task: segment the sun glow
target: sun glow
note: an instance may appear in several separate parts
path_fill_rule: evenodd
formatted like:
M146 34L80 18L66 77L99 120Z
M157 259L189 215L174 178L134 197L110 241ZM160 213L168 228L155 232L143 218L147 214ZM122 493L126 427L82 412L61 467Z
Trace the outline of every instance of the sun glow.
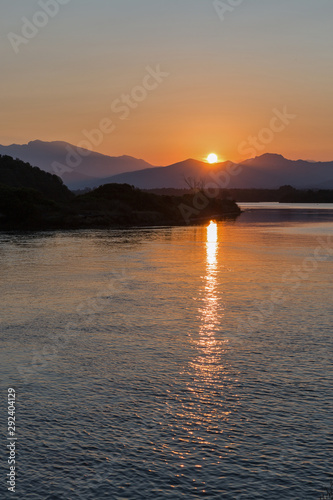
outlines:
M212 153L208 155L206 160L207 160L208 163L212 164L217 163L218 159L217 155L214 153Z
M211 221L209 225L208 227L207 225L207 243L216 243L218 238L217 233L217 225L215 222Z

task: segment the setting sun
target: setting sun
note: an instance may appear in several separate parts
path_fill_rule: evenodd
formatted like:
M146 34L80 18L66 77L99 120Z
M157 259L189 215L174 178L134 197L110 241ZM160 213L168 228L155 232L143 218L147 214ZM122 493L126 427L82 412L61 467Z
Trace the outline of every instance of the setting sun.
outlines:
M217 162L218 160L218 158L216 154L212 153L207 156L207 162L211 164L213 164Z

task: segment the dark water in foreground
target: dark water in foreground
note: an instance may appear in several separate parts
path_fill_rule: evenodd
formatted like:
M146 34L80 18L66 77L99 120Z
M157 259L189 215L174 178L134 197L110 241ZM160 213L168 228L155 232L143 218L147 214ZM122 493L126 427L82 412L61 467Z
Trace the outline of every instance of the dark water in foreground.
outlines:
M285 212L275 210L246 212L235 222L219 222L216 238L203 227L161 228L120 231L87 231L0 235L2 318L1 351L2 395L13 385L17 392L17 474L16 494L9 494L4 487L8 467L4 458L1 463L1 498L36 499L104 499L153 500L157 499L296 500L318 499L329 483L333 471L332 400L332 321L333 211L296 209ZM2 451L6 455L6 404L2 398Z

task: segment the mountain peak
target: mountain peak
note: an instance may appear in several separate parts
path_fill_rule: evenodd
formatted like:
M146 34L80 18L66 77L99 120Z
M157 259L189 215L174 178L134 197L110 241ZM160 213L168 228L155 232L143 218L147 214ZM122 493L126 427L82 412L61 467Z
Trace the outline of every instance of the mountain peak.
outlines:
M153 167L149 163L126 155L118 157L109 156L89 150L84 151L73 145L64 141L52 141L48 142L37 139L21 145L14 144L9 146L4 146L0 145L0 154L9 156L20 159L47 172L59 175L62 179L70 188L75 189L87 187L93 187L100 184L99 180L110 176Z
M286 159L283 155L275 153L265 153L261 155L260 155L254 158L257 159L261 158L264 159L271 159L282 160L286 160Z
M242 164L251 165L266 166L271 166L284 165L292 161L287 159L283 156L281 154L271 153L265 153L263 154L255 157L241 162Z

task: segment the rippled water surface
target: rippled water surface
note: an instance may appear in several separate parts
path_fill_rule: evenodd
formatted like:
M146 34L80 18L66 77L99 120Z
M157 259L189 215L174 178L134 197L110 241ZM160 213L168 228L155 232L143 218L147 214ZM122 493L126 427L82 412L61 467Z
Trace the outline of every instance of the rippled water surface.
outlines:
M195 227L138 229L122 231L80 231L0 235L1 281L1 348L2 394L12 385L17 390L17 492L14 497L3 488L8 465L2 460L2 498L47 499L175 500L200 498L235 500L317 500L329 484L333 469L332 448L332 344L333 210L273 210L249 210L234 222L219 222L217 228Z

